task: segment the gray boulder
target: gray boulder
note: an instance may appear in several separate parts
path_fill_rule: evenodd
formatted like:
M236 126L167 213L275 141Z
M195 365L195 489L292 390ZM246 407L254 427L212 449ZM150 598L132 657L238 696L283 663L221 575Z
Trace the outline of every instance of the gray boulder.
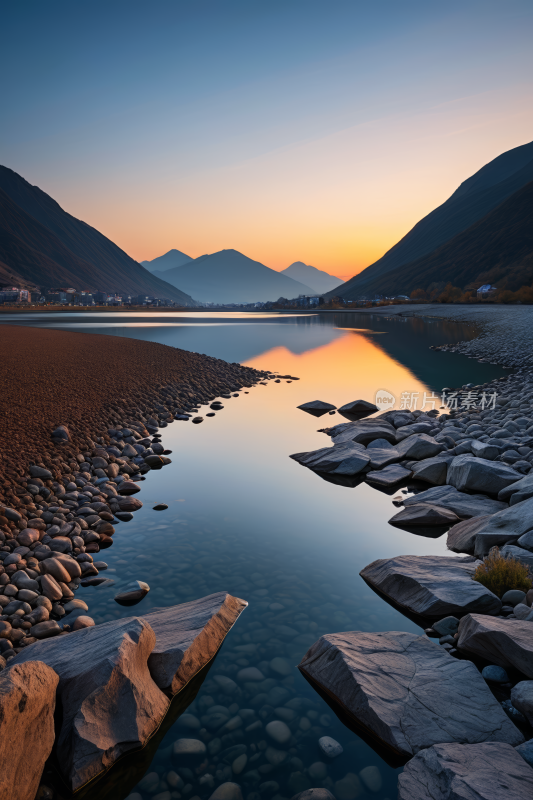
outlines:
M398 527L403 527L408 526L417 527L453 525L460 520L455 513L447 509L427 504L415 505L403 509L395 515L389 520L389 524ZM370 478L368 474L367 480Z
M527 550L533 551L533 530L522 535L517 541L517 546L518 546Z
M225 592L218 593L180 605L157 609L142 617L156 633L156 643L147 661L152 676L157 685L172 694L176 694L204 666L213 658L230 630L248 603Z
M364 471L370 465L370 459L363 445L348 441L343 443L309 452L293 454L291 458L301 464L315 471L331 473L339 475L356 475Z
M504 557L517 559L528 566L533 569L533 552L515 545L506 545L500 548L500 552Z
M413 468L413 477L436 486L446 484L447 468L447 463L443 459L435 458L428 458L416 464Z
M339 412L351 414L361 414L363 413L370 414L380 410L375 404L359 399L348 403L339 408Z
M306 412L318 417L323 415L337 408L333 405L322 401L317 400L308 402L307 402L298 406L297 408L306 411Z
M471 495L458 491L455 487L448 485L444 486L437 486L412 496L404 501L404 506L422 503L427 503L452 510L459 517L463 519L490 514L494 514L507 508L507 504L480 494Z
M467 490L477 492L484 492L490 495L498 495L501 490L520 479L521 475L510 467L500 462L485 461L472 455L460 455L453 460L448 468L447 482L461 491Z
M406 766L398 778L398 800L475 800L522 800L533 795L533 770L519 754L520 747L515 750L510 744L495 742L476 744L438 744L417 754Z
M54 743L54 713L56 701L56 690L59 678L52 668L37 660L29 660L23 664L12 664L0 673L0 789L0 797L6 800L33 800L36 795L43 769Z
M335 800L335 798L327 789L323 788L311 788L298 793L291 798L291 800Z
M533 768L533 739L531 739L516 747L515 750L526 762L528 764Z
M366 478L367 482L371 483L387 488L407 479L411 476L411 471L404 468L397 464L391 464L378 471L371 471L366 474Z
M416 433L402 440L395 446L402 459L413 460L420 460L430 458L438 454L443 449L443 445L435 441L434 438L423 433Z
M461 651L479 656L488 661L508 669L514 667L529 678L533 678L533 625L528 621L498 618L472 613L462 618L459 627L459 637L457 646Z
M340 705L346 714L397 754L410 757L420 750L442 742L474 743L488 741L506 742L515 746L523 741L523 736L509 719L490 691L477 669L471 662L454 659L447 651L424 636L403 632L371 633L356 631L322 636L308 651L299 665L299 669Z
M498 499L505 501L509 501L512 496L517 493L521 493L529 490L533 490L533 473L530 473L514 483L508 485L501 490L498 495Z
M438 618L471 612L498 614L501 608L501 600L481 584L471 579L477 565L472 557L412 556L406 555L394 558L374 561L360 572L362 578L373 587L384 594L397 604L420 616Z
M148 624L138 617L106 623L35 643L17 655L11 663L22 664L35 659L43 661L59 675L58 695L60 699L61 714L57 744L58 761L68 784L74 792L115 762L123 753L144 745L163 719L170 701L153 681L148 668L148 658L156 643L156 636Z
M475 539L477 534L487 523L491 515L485 515L461 521L450 529L447 535L447 548L453 552L474 555L475 547Z
M521 712L527 719L530 725L533 726L533 680L521 681L514 686L511 691L511 699L513 706Z
M383 447L373 447L374 442L371 442L367 449L367 454L370 458L370 465L373 470L378 470L395 463L400 460L400 456L395 448L390 445L387 448ZM378 441L386 441L384 440L375 440Z
M475 549L476 556L481 557L487 554L492 546L498 546L507 542L515 542L524 534L533 529L533 498L505 509L491 516L486 523L478 532L476 536Z
M396 430L391 424L386 421L378 419L367 419L349 423L342 424L334 428L330 429L330 435L334 444L339 444L350 441L365 445L376 439L384 439L394 444L396 441Z
M499 447L474 440L470 444L470 450L475 457L481 458L492 461L499 455Z

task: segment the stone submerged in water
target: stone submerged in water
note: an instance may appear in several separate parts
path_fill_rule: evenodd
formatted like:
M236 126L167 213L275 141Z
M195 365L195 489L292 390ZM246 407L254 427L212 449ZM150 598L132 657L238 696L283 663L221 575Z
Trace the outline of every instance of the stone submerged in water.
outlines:
M438 744L417 754L406 766L398 779L398 800L464 800L522 800L533 795L533 770L520 755L521 745L516 749L508 744L497 742L486 742L477 744Z
M459 639L456 647L463 652L475 655L506 669L515 668L521 672L529 678L533 678L533 625L530 621L526 621L514 619L506 620L480 614L469 614L461 619L459 627Z
M388 597L395 603L422 617L441 617L472 612L498 614L501 608L501 600L481 584L471 579L476 568L475 560L470 557L412 556L399 556L395 558L374 561L359 573L365 581Z
M359 725L398 755L410 756L434 744L445 742L464 742L499 741L515 745L523 742L523 736L509 719L472 663L455 659L442 648L425 637L405 632L368 633L358 631L322 636L308 651L298 667L322 688Z
M141 601L147 595L150 590L150 588L148 584L142 581L137 580L128 585L125 589L117 594L114 599L118 604L125 606L130 606L135 605Z
M43 769L54 743L54 713L56 701L56 689L59 679L54 670L38 660L30 660L26 663L11 666L0 673L0 789L0 797L6 800L32 800L36 795Z

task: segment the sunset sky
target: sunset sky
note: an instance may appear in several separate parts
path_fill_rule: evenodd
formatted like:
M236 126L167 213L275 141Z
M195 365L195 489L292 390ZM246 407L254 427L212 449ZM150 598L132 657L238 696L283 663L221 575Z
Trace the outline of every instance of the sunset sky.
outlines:
M0 161L54 197L67 211L93 225L138 260L151 259L175 247L193 257L231 247L279 271L298 259L346 279L376 260L430 210L444 201L464 179L503 151L533 140L533 3L529 0L451 0L441 3L413 0L296 0L204 0L174 1L29 0L4 5L2 16L2 111Z

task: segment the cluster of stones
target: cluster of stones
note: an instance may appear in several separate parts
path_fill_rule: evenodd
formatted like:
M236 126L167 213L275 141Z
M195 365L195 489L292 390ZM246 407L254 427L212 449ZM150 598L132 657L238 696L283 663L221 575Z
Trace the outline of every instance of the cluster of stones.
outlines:
M455 412L388 411L370 419L345 423L326 430L334 445L313 452L294 454L292 458L330 480L365 481L387 492L409 484L410 498L398 495L393 502L403 508L389 523L426 536L448 531L448 547L462 557L404 556L372 562L360 574L371 587L426 628L424 636L399 632L377 633L354 632L324 636L310 648L299 667L307 677L337 702L355 725L408 763L399 781L399 798L437 796L443 800L472 792L481 776L476 760L485 765L483 798L522 797L533 791L533 591L507 591L501 599L472 577L478 565L497 548L533 568L533 380L531 374L524 371L484 386L467 386L474 407ZM495 408L482 409L478 400L490 390L498 392ZM484 667L481 671L467 659L474 657Z
M235 383L219 380L197 385L186 383L161 388L159 403L142 413L131 410L113 418L112 425L94 441L88 438L82 447L76 444L68 426L63 423L52 432L52 443L59 455L48 463L32 464L27 471L20 475L10 496L12 506L0 506L0 670L24 648L38 640L64 634L94 625L86 603L73 595L79 586L97 585L108 580L99 573L108 566L94 557L101 549L111 546L116 523L130 520L143 503L132 495L140 491L139 482L148 471L161 468L171 462L160 440L160 430L176 419L188 420L195 406L216 400L215 390L223 397L238 396L237 392L258 382L277 379L273 374L247 369ZM140 582L135 589L115 598L120 604L129 604L143 597L150 588Z

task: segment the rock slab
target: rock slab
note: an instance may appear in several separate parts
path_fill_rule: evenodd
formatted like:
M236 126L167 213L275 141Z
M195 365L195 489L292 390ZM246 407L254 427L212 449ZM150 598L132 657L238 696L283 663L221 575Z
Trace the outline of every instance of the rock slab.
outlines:
M37 660L29 660L23 664L14 664L0 672L0 797L11 800L34 800L45 763L52 749L54 741L54 713L56 701L56 690L59 678L52 668Z
M211 660L220 647L225 637L248 603L225 592L218 593L187 603L166 608L157 609L142 617L155 632L156 642L148 660L148 665L154 681L161 688L173 694L179 692L192 678L195 674Z
M494 741L517 745L523 741L523 736L510 720L492 694L475 666L470 662L456 659L426 637L404 632L369 633L357 631L323 636L308 650L298 667L340 704L345 712L377 739L399 755L409 757L432 745L448 742L473 743Z
M521 800L533 796L533 770L512 746L503 743L487 742L486 743L462 745L456 744L439 744L417 754L405 767L398 780L398 800L473 800Z
M453 486L444 486L437 486L420 493L415 494L404 501L404 506L407 507L412 504L427 503L448 509L456 513L459 518L466 519L483 515L495 514L507 508L507 503L495 500L484 495L470 495L459 491Z
M149 624L138 618L130 618L83 629L52 639L37 642L16 656L12 663L22 665L37 658L53 669L59 676L58 694L61 710L57 743L58 760L65 778L74 792L116 761L125 752L144 745L164 717L170 701L155 684L148 669L148 658L156 643L156 637Z
M460 621L457 647L462 651L480 656L490 662L507 669L514 667L528 677L533 679L533 624L529 621L514 619L504 619L478 614L469 614Z
M420 616L437 618L472 612L498 614L502 605L500 599L481 584L471 579L476 567L473 557L405 556L374 561L360 572L361 576L373 587L387 596L397 604Z

